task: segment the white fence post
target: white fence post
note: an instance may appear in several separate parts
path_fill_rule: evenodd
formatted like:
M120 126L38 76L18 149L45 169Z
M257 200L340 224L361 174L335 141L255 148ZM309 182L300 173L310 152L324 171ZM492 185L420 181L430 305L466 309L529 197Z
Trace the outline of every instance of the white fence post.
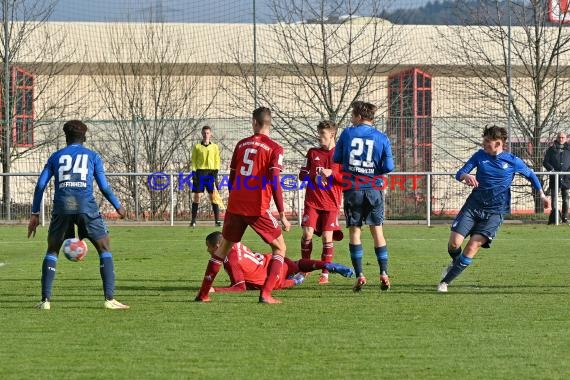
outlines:
M426 184L426 195L427 197L426 202L426 206L427 226L430 227L431 225L431 174L427 172L426 179L427 183Z

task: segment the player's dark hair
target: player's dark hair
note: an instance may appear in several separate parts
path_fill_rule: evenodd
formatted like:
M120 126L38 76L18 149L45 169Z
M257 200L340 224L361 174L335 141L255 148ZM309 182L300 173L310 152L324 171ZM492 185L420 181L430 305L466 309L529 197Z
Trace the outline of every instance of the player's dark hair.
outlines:
M206 242L209 246L213 246L220 243L222 239L222 233L218 231L217 231L210 233L206 238Z
M497 126L495 125L487 125L484 129L482 137L487 137L492 140L502 140L504 145L506 143L508 135L506 128Z
M201 131L208 130L212 131L211 130L212 128L210 126L206 125L202 127Z
M265 107L259 107L252 112L253 119L255 119L257 124L261 126L266 124L270 124L271 122L271 111L269 108Z
M369 121L374 121L374 116L377 110L376 106L370 103L361 101L356 101L352 103L352 112L354 116L359 116L363 119Z
M328 129L332 132L336 134L337 130L338 132L338 128L337 124L332 121L328 120L321 120L317 126L317 130L321 130Z
M64 124L63 128L66 138L66 143L69 144L78 142L82 143L86 141L86 133L88 129L86 125L82 121L78 120L69 120Z

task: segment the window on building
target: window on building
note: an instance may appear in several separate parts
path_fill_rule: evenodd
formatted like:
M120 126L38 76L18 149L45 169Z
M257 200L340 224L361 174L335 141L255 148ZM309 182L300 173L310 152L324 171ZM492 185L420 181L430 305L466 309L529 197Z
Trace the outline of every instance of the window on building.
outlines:
M12 145L19 147L28 147L34 145L34 87L34 75L18 67L11 68L11 81L10 85L12 117ZM0 107L0 118L4 116L3 100Z
M397 171L431 171L432 147L432 112L431 108L432 100L432 77L418 69L415 68L391 75L388 79L389 96L389 110L387 132L391 140Z

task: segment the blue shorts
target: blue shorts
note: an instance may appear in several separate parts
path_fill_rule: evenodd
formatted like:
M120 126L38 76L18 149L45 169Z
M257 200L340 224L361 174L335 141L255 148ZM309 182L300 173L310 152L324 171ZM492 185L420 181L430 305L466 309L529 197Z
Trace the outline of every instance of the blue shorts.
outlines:
M361 227L364 221L367 225L379 226L383 224L384 220L384 196L383 191L376 189L365 189L361 190L348 190L344 192L344 209L347 227L356 226Z
M78 237L81 239L87 238L93 241L96 241L108 235L108 231L106 226L100 213L95 214L53 214L51 220L48 232L48 237L62 241L68 238L75 237L74 226L78 226Z
M455 232L465 237L476 234L482 235L487 238L487 242L481 246L484 248L490 248L490 245L503 221L503 217L501 214L489 213L479 209L465 208L464 206L454 220L451 227L451 231Z

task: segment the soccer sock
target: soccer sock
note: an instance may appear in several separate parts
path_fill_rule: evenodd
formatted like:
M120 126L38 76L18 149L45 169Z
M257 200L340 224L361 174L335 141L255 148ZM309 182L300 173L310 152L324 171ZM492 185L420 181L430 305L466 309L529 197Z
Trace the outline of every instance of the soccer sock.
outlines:
M388 263L388 253L387 246L384 246L380 247L375 247L375 252L380 269L380 274L383 275L387 275Z
M302 238L301 243L301 255L303 259L308 259L311 257L312 249L312 240L303 240Z
M363 275L362 270L362 263L363 251L362 244L350 244L349 242L349 250L351 258L352 264L354 268L356 276L359 277Z
M445 283L449 284L467 268L472 262L472 258L467 257L462 254L454 262L452 267L447 274L442 280L441 282L445 282Z
M55 253L47 252L44 258L42 265L42 275L41 279L42 297L41 301L48 301L51 297L52 287L56 272L56 267L58 258Z
M319 269L324 269L326 264L324 261L313 260L307 259L301 259L296 262L301 272L310 272Z
M212 203L212 208L214 213L215 221L217 222L219 221L220 213L219 205L215 203Z
M210 289L214 280L220 269L223 263L222 263L221 259L212 257L208 262L208 263L202 283L202 284L197 297L198 298L202 299L207 297Z
M197 221L196 220L198 209L199 204L195 202L192 202L192 207L191 214L192 212L192 217L191 221L193 222Z
M100 273L102 280L105 299L110 300L114 298L115 281L115 277L113 257L110 252L104 252L99 256L100 262Z
M327 263L329 263L333 261L334 250L334 246L333 242L329 242L331 243L323 243L321 258L321 260ZM322 271L323 274L328 274L329 272L328 270L324 269Z
M268 274L265 281L261 291L261 297L266 297L271 295L271 292L275 286L275 285L279 279L279 276L281 272L284 260L284 257L279 255L273 254L268 267Z
M461 246L455 249L448 245L448 253L449 255L452 259L454 262L457 258L462 253L462 249Z

